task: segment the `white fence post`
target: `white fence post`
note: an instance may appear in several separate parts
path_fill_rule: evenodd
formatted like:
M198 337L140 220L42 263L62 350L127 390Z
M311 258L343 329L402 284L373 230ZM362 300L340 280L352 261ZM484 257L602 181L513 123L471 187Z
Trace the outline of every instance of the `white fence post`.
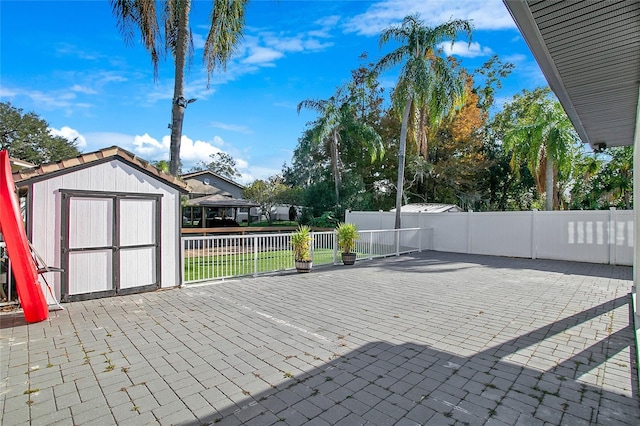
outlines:
M609 231L608 239L609 265L615 265L616 263L617 228L616 219L616 207L610 207L609 212Z
M537 259L537 233L538 235L537 226L537 214L538 210L534 208L532 211L531 218L531 259Z
M186 264L185 251L185 241L181 239L180 242L181 247L180 249L181 253L180 276L180 286L184 285L185 275L185 268ZM8 272L7 270L7 281L9 292L11 288L9 279L10 277L10 268ZM8 295L7 301L11 300Z
M258 237L256 234L253 238L253 247L254 267L254 274L252 275L256 276L258 273Z
M473 210L469 208L467 216L467 254L471 254L472 252L472 218Z

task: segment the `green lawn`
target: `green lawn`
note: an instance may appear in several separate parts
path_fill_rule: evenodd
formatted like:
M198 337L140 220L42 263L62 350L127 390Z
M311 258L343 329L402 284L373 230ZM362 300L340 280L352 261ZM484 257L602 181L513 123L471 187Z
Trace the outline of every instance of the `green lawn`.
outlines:
M247 253L219 255L187 258L184 265L185 271L184 278L185 282L203 280L210 280L282 270L294 268L293 250L287 249L260 252L255 260L253 252ZM333 249L314 249L314 265L333 264ZM257 272L255 269L257 262Z

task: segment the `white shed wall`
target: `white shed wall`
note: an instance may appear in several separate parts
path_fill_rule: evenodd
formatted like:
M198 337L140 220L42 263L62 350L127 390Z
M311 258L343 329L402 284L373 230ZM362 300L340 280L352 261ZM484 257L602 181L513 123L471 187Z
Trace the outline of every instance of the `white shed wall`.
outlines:
M61 266L60 250L61 208L61 198L60 189L155 194L162 194L161 205L162 224L161 237L161 279L162 287L172 287L180 284L179 222L180 192L172 187L143 173L135 168L117 159L108 162L87 167L83 169L56 176L33 184L32 197L33 207L30 213L30 238L36 250L49 266ZM60 273L49 273L44 276L55 289L56 298L60 298ZM131 268L131 276L135 276L135 262L127 260L126 264ZM49 303L53 303L45 288ZM87 223L80 226L89 226Z

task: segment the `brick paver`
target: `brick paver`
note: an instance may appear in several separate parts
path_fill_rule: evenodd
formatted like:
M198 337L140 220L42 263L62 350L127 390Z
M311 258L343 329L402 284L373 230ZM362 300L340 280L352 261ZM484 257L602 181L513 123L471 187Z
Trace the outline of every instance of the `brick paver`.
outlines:
M0 313L0 411L2 424L163 424L348 425L363 424L386 425L466 424L477 425L574 424L631 425L640 423L632 324L630 318L631 267L427 252L343 266L316 268L309 274L287 273L163 291L67 304L64 311L52 312L48 321L26 326L21 313Z

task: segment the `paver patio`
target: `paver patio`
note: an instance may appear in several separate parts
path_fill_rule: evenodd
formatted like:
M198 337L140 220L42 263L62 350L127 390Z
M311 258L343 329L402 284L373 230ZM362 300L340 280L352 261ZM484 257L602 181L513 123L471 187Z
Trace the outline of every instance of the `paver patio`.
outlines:
M288 273L164 291L67 304L64 311L52 312L50 320L26 326L21 313L0 314L1 424L139 424L358 425L434 425L640 424L640 411L630 310L631 268L544 260L515 259L434 252L425 252L345 266L317 268L309 274Z

